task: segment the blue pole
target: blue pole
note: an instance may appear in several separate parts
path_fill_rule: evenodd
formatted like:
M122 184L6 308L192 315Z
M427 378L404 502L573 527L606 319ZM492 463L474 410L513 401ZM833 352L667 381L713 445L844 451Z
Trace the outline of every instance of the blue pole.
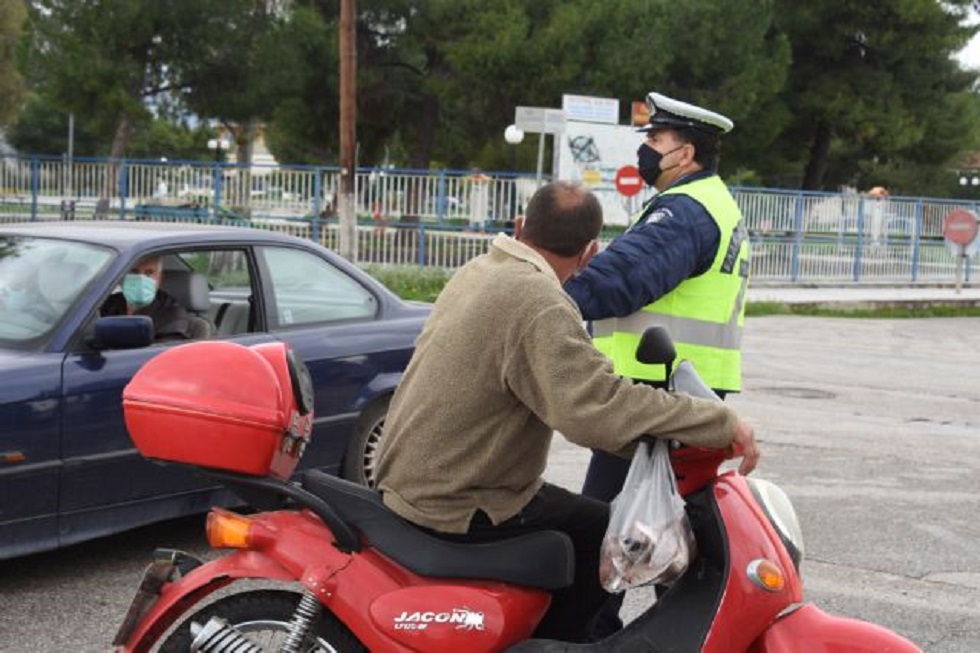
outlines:
M420 267L425 267L426 256L425 233L425 226L423 222L419 220L418 233L418 263Z
M126 213L126 199L128 192L128 171L129 169L125 160L121 161L121 170L119 187L118 191L120 198L120 212L119 219L124 221Z
M864 201L863 197L859 197L858 207L857 237L852 277L855 282L860 281L860 274L862 254L863 244L864 210Z
M312 234L315 242L320 243L320 235L321 227L320 218L321 206L322 178L324 171L320 168L314 169L314 195L312 208L313 212L312 225Z
M437 201L437 220L441 227L446 211L447 204L446 193L446 175L445 170L440 170L437 188L438 188Z
M800 261L803 233L803 195L800 191L796 196L794 215L794 242L791 263L790 277L793 282L798 281L800 274Z
M920 256L920 250L922 235L922 221L923 207L921 198L917 198L915 205L915 215L913 233L912 249L911 278L913 282L917 281L919 276Z
M213 204L213 210L212 214L213 218L218 218L220 215L222 188L222 165L219 161L214 163L213 180L214 195Z
M31 159L31 221L37 220L37 212L39 185L39 163L37 157L33 156Z

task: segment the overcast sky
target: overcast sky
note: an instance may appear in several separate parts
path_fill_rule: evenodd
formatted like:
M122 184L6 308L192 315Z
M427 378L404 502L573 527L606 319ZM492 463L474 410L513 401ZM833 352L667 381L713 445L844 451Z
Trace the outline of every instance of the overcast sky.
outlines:
M958 53L957 57L964 67L975 69L980 69L980 33L969 42L965 48ZM978 6L980 2L974 2L974 9L967 21L968 24L975 24L980 18L977 12Z

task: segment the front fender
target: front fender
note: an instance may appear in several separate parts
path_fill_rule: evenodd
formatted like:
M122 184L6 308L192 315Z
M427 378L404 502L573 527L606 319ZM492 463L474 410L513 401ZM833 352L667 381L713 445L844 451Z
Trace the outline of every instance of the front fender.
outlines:
M921 649L908 640L883 627L863 621L827 614L812 604L806 604L776 620L751 646L748 653L789 653L805 649L814 653L921 653Z
M133 653L148 651L159 638L176 620L209 595L237 580L248 578L267 580L296 581L296 577L277 562L261 552L248 550L236 552L198 567L174 583L169 583L162 588L159 598L141 619L139 625L120 650Z

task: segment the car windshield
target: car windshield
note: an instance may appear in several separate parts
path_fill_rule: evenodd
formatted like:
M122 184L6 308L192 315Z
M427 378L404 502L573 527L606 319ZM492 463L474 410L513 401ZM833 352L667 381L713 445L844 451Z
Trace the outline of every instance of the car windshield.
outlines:
M61 319L78 298L82 291L112 256L112 251L106 248L86 243L53 239L0 235L0 343L16 347L45 336Z

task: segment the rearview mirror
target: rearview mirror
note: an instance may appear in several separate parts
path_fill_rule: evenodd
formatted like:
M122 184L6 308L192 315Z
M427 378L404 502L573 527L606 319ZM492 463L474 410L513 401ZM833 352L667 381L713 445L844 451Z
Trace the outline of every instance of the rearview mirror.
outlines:
M645 330L637 347L636 358L638 362L652 365L659 364L668 366L668 376L670 366L676 357L676 350L667 329L662 326L652 326Z

